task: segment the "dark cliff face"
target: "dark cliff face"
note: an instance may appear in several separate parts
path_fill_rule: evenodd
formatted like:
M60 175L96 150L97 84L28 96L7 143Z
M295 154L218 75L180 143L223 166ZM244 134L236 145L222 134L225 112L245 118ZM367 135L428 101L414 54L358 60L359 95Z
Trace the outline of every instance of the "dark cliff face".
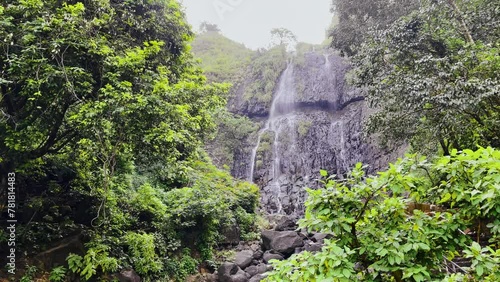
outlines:
M308 53L293 59L282 74L274 92L273 102L265 111L257 107L247 107L239 110L250 117L259 117L262 124L261 130L249 137L249 148L241 148L235 155L233 174L237 177L252 180L261 187L262 205L267 212L300 215L304 212L304 203L306 196L305 187L318 188L319 171L323 169L342 177L356 162L362 162L369 166L369 172L380 170L400 154L400 150L395 152L387 152L379 148L375 142L364 139L362 135L362 124L367 111L359 90L349 87L345 81L345 77L350 65L342 58L334 54Z
M349 66L344 59L339 56L329 54L307 53L296 59L295 86L297 90L297 94L295 100L299 103L308 105L315 104L320 105L327 102L331 108L337 109L341 108L343 104L353 98L361 95L358 90L348 87L344 77L349 70Z

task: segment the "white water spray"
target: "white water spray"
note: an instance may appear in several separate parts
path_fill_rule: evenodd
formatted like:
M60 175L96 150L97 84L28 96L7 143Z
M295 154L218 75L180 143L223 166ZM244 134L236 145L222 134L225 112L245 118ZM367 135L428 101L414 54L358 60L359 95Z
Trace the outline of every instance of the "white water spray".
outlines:
M250 169L248 180L253 182L256 163L256 159L257 153L263 134L268 131L274 131L274 139L272 149L273 154L272 173L272 180L269 184L275 193L277 209L277 213L281 213L282 209L281 200L281 189L279 181L279 178L281 174L280 163L279 146L280 120L286 116L286 114L293 112L294 108L294 94L295 92L293 80L293 63L289 61L287 67L281 76L275 97L272 102L269 117L264 126L259 132L256 145L252 150Z

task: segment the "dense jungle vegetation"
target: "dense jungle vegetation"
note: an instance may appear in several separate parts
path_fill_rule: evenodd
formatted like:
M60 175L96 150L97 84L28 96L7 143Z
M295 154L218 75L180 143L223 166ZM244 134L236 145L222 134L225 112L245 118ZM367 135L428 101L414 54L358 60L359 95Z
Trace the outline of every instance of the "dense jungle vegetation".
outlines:
M258 202L258 189L254 185L237 181L226 172L214 167L203 148L204 143L212 137L215 127L215 113L223 112L229 86L222 84L209 84L191 54L190 43L194 35L177 1L171 0L143 1L6 1L0 6L1 68L0 133L0 169L2 176L2 220L7 217L7 185L11 180L7 173L16 172L15 187L17 191L17 256L15 280L30 281L39 278L61 281L65 279L113 279L113 273L131 267L146 281L183 281L188 274L196 272L199 263L214 264L214 247L227 241L223 233L225 229L236 230L237 240L255 237L255 208ZM66 254L53 255L44 251L60 247L60 243L72 252L66 263ZM4 228L0 234L3 261L7 255L7 232ZM76 238L69 249L63 238ZM2 263L1 277L7 277L7 267Z
M205 22L197 35L191 29L177 0L95 0L73 1L39 0L3 0L0 6L0 207L3 220L7 218L7 199L12 180L8 173L15 172L16 210L16 275L9 275L7 262L9 233L6 229L0 229L0 278L9 277L14 281L113 281L121 270L133 269L145 281L183 281L201 268L214 270L220 262L218 248L242 240L259 239L259 187L233 178L228 170L237 152L248 153L247 137L258 131L258 124L234 111L235 105L270 107L277 81L288 60L286 39L266 49L251 50L222 36L216 26ZM323 189L309 190L306 217L299 222L302 229L332 234L321 251L299 253L284 261L276 262L266 281L500 281L500 0L331 0L336 23L329 32L332 46L353 63L349 83L364 90L367 103L376 111L366 123L367 133L376 135L385 143L409 144L411 154L374 176L365 176L362 163L355 166L345 180L321 170ZM472 265L452 274L447 267L458 257L467 258ZM295 52L306 52L313 47L299 42ZM241 101L230 100L237 91L244 91ZM433 210L419 207L424 204Z

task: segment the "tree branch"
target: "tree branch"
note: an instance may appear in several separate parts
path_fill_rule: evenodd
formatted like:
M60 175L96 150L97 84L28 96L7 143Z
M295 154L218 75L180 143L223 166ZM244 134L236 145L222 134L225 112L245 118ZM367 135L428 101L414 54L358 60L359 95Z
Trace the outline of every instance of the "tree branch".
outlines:
M474 44L474 41L470 32L469 28L468 28L464 18L463 17L461 12L455 2L455 0L447 0L448 3L452 8L456 14L458 20L463 30L464 36L467 42L473 44Z

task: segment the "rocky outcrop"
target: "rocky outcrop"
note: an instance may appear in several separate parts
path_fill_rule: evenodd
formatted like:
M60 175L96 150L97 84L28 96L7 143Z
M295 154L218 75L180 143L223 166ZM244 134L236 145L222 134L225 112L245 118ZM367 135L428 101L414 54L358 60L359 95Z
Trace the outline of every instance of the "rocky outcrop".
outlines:
M340 109L343 104L354 97L362 96L359 90L348 86L345 77L350 68L345 59L339 56L331 54L324 54L312 52L304 54L302 58L300 57L295 60L294 84L297 93L295 97L296 103L321 105L322 104L329 104L331 109Z
M290 231L295 230L298 228L297 221L297 220L298 219L287 216L280 216L277 220L276 226L274 228L275 231Z
M134 270L128 269L130 270L122 270L117 276L118 281L123 282L141 282L141 278L138 275Z
M218 269L218 277L220 282L248 282L249 278L248 274L246 273L237 265L235 263L225 262Z
M297 247L302 247L304 243L301 237L296 232L292 231L262 231L262 235L263 245L265 249L269 250L273 250L277 252L285 255L289 255L293 253Z
M303 215L306 196L305 186L314 189L319 187L319 170L326 170L340 178L344 178L346 174L358 161L368 165L368 173L382 169L391 161L402 154L400 150L378 148L376 140L363 137L363 122L369 114L361 91L348 86L345 76L350 67L344 59L336 55L313 52L294 59L283 73L275 91L273 102L268 108L267 119L261 119L262 129L250 139L254 143L253 151L242 149L235 154L234 166L232 170L234 176L250 180L261 187L261 206L270 214L286 214L296 216ZM250 117L256 115L247 113Z
M236 253L234 261L223 263L214 274L220 282L243 281L262 281L272 269L271 261L276 260L282 260L290 257L292 254L301 252L305 250L312 252L320 251L324 243L324 239L332 235L327 234L308 234L297 231L287 231L265 230L261 232L261 239L260 244L256 243L248 245L244 244L239 246L240 251Z
M283 260L284 258L284 256L280 254L275 251L271 250L269 250L265 252L263 256L263 259L265 263L269 263L272 260Z
M254 258L253 255L255 254L250 250L244 250L239 252L238 252L235 257L235 264L239 266L239 267L243 269L250 265L252 262Z

